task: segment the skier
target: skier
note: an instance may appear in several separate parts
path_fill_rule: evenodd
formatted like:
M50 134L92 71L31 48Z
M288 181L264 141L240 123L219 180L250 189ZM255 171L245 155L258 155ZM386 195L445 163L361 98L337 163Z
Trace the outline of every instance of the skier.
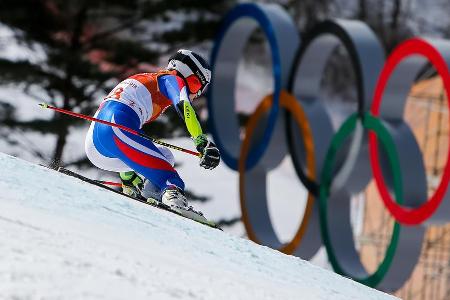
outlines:
M213 169L220 163L220 153L214 143L209 140L203 132L191 103L195 99L203 94L211 79L211 72L208 63L199 55L189 50L181 49L169 59L168 68L154 73L143 73L132 76L118 84L108 95L101 104L94 117L140 131L143 125L156 119L169 107L173 106L178 114L184 121L197 149L201 153L200 166L206 169ZM145 177L146 191L148 186L158 200L176 210L193 211L188 205L186 197L184 193L185 185L174 167L174 157L168 148L155 146L151 141L110 126L99 123L93 122L86 137L85 148L88 159L96 166L105 170L118 172L122 181L123 192L134 197L141 195L144 185L144 180L137 173Z

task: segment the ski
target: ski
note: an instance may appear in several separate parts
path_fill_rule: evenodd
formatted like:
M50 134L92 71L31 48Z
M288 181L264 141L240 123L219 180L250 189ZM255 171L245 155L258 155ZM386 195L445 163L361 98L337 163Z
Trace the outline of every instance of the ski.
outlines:
M185 211L185 213L177 211L157 200L152 198L145 198L141 196L137 198L127 195L106 185L105 185L100 182L86 177L63 167L58 167L56 170L61 173L102 188L115 193L126 197L129 199L143 203L150 206L165 210L172 213L206 226L217 229L223 230L213 222L206 219L204 220L198 217L196 217L194 213L188 213L191 211Z

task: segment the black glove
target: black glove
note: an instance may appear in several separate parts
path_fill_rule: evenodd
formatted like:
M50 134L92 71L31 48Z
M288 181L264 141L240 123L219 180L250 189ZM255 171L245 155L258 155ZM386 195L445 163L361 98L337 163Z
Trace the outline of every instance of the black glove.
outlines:
M218 149L214 143L208 140L206 136L205 135L201 135L195 139L196 148L202 155L200 159L200 166L206 169L213 169L219 165L220 159L220 153Z

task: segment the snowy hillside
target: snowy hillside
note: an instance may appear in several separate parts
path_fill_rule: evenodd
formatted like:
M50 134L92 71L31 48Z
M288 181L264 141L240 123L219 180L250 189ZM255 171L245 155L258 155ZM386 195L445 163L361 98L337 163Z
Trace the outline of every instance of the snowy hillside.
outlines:
M300 259L288 256L248 241L136 202L50 170L4 154L0 154L1 177L0 186L0 299L233 299L388 299L392 297L322 269Z

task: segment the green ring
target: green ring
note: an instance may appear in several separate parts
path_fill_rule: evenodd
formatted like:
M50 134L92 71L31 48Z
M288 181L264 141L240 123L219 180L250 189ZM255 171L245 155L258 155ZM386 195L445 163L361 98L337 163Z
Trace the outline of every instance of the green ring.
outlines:
M375 287L385 276L389 269L398 245L400 230L400 224L395 222L391 239L384 258L376 271L367 277L359 278L345 272L338 260L332 245L328 229L327 209L329 192L335 159L337 150L341 147L348 136L354 131L356 124L360 119L357 113L350 116L342 125L331 141L330 146L325 157L324 166L321 173L321 181L319 191L319 209L322 238L331 264L335 272L371 287ZM394 142L388 131L381 121L373 116L369 113L365 113L362 122L363 127L376 133L378 138L384 147L390 164L394 182L394 192L397 203L402 204L403 200L402 180L401 177L399 161Z

